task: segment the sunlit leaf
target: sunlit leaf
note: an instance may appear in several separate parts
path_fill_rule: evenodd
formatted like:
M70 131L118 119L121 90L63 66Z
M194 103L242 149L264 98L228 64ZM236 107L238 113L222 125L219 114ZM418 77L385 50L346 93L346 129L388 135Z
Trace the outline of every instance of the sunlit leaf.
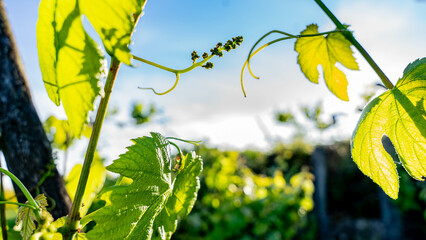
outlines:
M113 56L123 63L130 65L130 59L131 61L130 51L128 47L131 41L130 38L139 15L141 14L145 1L146 0L133 0L119 1L119 5L116 0L79 0L79 6L81 11L89 20L101 38L104 46L109 55Z
M82 14L87 17L101 38L107 52L113 57L129 65L131 57L128 45L137 20L142 11L145 0L128 0L119 2L112 0L71 0L67 1L51 0L42 0L39 7L39 18L37 24L37 45L41 70L46 89L51 100L58 106L62 103L68 118L70 126L75 135L79 138L88 116L88 112L92 110L95 97L100 93L99 80L104 75L105 61L99 47L89 36L84 29L82 23Z
M85 31L82 24L80 12L76 0L63 1L55 0L41 0L39 8L39 16L37 24L37 44L40 66L46 89L50 98L55 104L59 106L61 102L66 112L71 129L77 137L80 137L83 127L87 120L88 112L93 109L93 103L100 90L99 84L99 80L102 75L103 65L103 57L97 45L89 36Z
M353 57L353 53L350 47L351 43L346 39L342 33L332 33L325 36L304 37L297 39L295 46L295 50L299 53L298 58L298 62L304 75L313 83L318 83L319 75L318 66L321 65L323 70L325 82L332 93L342 100L348 101L347 87L348 83L345 74L335 66L337 62L348 68L354 70L358 70L358 65ZM314 24L310 24L305 30L301 32L302 35L313 34L318 34L318 26Z
M102 188L105 181L106 175L106 171L101 159L96 153L93 161L83 197L82 202L83 205L80 208L80 216L84 216L87 212L96 196L96 195ZM71 199L73 201L78 184L81 173L82 168L82 164L76 164L70 172L68 176L65 181L66 183L66 188Z
M385 134L390 139L398 155L399 159L406 170L412 177L418 180L423 180L422 177L426 176L426 115L425 110L426 104L425 100L426 94L426 58L411 63L404 71L403 77L399 80L394 88L384 93L370 102L363 111L361 117L352 137L351 145L353 158L362 172L371 178L375 182L391 197L395 199L398 197L399 181L395 163L392 157L387 152L383 146L382 142Z
M43 123L45 131L49 138L53 147L62 150L67 150L72 144L76 137L73 133L69 125L69 122L66 120L57 119L55 116L51 116ZM85 124L83 127L82 136L90 138L91 133L92 129L89 125Z
M170 156L168 140L156 133L151 133L152 137L145 137L132 140L135 144L129 147L127 152L106 168L134 181L128 185L117 185L110 188L102 197L107 201L107 205L99 210L87 216L96 222L95 228L86 235L90 239L149 239L153 238L170 239L171 233L176 229L176 218L187 215L193 206L199 186L198 176L201 171L201 158L193 153L188 155L186 166L178 172L172 172L172 161Z

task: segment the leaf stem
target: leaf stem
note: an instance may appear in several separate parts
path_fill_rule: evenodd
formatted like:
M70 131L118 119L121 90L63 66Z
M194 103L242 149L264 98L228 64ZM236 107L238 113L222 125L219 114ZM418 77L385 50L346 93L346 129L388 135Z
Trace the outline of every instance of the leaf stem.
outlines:
M25 204L17 202L7 201L0 201L0 205L8 204L22 206L30 208L34 210L38 210L35 207L29 204Z
M71 234L67 235L69 239L74 232L78 230L80 219L80 207L90 171L90 168L93 161L95 152L102 126L106 113L107 107L112 90L120 64L119 60L112 58L109 70L104 89L104 95L101 99L97 113L89 143L85 157L81 174L76 192L70 214L68 216L66 227L68 227Z
M6 219L5 209L6 209L5 205L2 204L0 207L0 221L1 227L2 239L7 240L8 238L7 234ZM3 173L0 173L0 201L5 201L5 195L3 183Z
M197 141L193 140L186 140L178 138L172 137L166 137L167 141L168 140L170 139L179 141L194 145L198 146L202 141L200 140Z
M1 172L8 176L20 189L28 201L30 206L32 206L32 208L36 210L40 209L40 207L38 204L31 195L27 189L24 185L17 177L7 170L0 167L0 172ZM36 215L38 215L38 211L35 211Z
M368 53L362 46L355 38L352 33L353 32L348 32L344 33L344 35L348 41L350 41L361 54L373 69L380 78L383 83L388 89L392 89L394 86L392 83L384 73L379 67ZM319 6L333 22L336 26L339 29L344 30L342 29L347 29L334 15L325 5L321 0L315 0L315 1Z

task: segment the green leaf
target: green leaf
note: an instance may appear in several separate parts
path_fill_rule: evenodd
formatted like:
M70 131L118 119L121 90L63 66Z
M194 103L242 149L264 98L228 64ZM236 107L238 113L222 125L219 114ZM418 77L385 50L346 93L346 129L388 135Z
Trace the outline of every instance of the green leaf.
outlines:
M103 63L104 59L97 44L93 41L85 31L82 24L80 12L76 0L63 1L55 0L41 0L39 8L39 17L36 30L39 61L44 83L50 99L58 106L62 103L68 118L69 123L72 130L77 137L80 137L83 127L87 120L88 112L93 109L93 102L100 91L99 82L104 67Z
M188 156L186 167L177 173L172 171L172 161L170 156L168 140L157 133L151 133L151 137L138 138L133 140L135 144L129 147L127 152L114 161L107 169L133 180L130 185L115 185L103 194L102 198L107 201L107 205L86 217L95 221L96 225L93 230L88 232L87 237L91 239L149 239L163 236L163 239L170 239L171 233L176 229L176 218L186 216L193 206L199 186L198 176L201 171L201 158L193 153Z
M68 123L66 120L60 120L55 117L55 116L51 116L43 123L45 131L51 141L53 147L57 148L61 150L66 150L72 143L75 137L72 133Z
M319 75L318 66L321 65L323 70L325 81L329 90L341 100L348 101L347 87L348 83L345 74L335 66L337 62L350 69L355 70L359 70L358 65L353 57L353 53L350 47L351 43L346 39L342 33L332 33L325 36L304 37L296 39L295 50L299 53L298 58L298 62L304 75L313 83L318 83ZM318 34L318 26L314 24L310 24L305 30L301 32L302 35L313 34Z
M116 0L79 0L79 6L84 16L85 14L101 38L104 46L109 55L114 57L128 65L130 65L131 56L128 46L131 41L131 36L137 20L142 11L143 6L145 5L145 0L129 0L116 2Z
M167 201L165 206L157 217L154 222L154 230L157 230L157 234L154 235L153 239L170 239L176 229L178 220L180 218L186 217L191 211L197 197L197 193L200 187L200 183L198 177L202 170L202 159L193 152L186 156L185 165L183 169L179 171L178 175L176 177L172 194Z
M30 235L31 236L35 229L35 224L36 218L35 214L31 208L25 207L20 207L18 211L16 222L17 225L21 225L21 229L20 231L21 235L24 240L29 239Z
M58 119L54 116L51 116L43 123L45 131L49 138L51 142L53 147L64 151L68 149L72 144L76 137L71 130L71 129L67 120L62 120ZM91 133L92 129L89 125L85 124L83 127L82 134L85 137L90 138Z
M363 111L360 119L352 137L351 145L353 158L356 163L362 172L371 178L391 197L395 199L398 197L399 181L396 166L390 154L388 154L382 144L382 140L385 134L390 139L398 155L399 159L406 170L412 177L418 180L424 180L423 177L426 176L426 115L425 111L426 105L425 99L426 93L426 57L408 65L404 72L403 77L399 80L394 88L384 93L370 102Z
M34 223L38 220L34 211L36 210L23 206L19 207L17 215L16 224L17 225L21 227L20 233L23 239L25 240L29 239L36 227ZM47 201L46 197L42 194L40 195L39 195L34 199L38 204L43 211L46 211Z
M67 1L51 0L41 0L39 8L39 18L37 24L37 43L40 66L46 89L51 100L59 106L62 101L70 126L75 135L80 138L84 124L87 120L89 111L93 110L93 104L96 96L100 93L99 80L104 74L106 61L98 46L84 30L81 19L83 14L87 17L101 38L106 50L111 56L129 65L131 57L129 48L130 38L138 18L146 1L138 0L115 1L111 0L71 0Z
M96 197L96 194L100 191L104 184L106 176L106 171L101 159L96 152L92 165L90 173L87 182L85 190L82 201L83 205L80 208L80 216L85 216L92 203ZM72 202L74 199L75 193L78 185L81 173L82 168L82 164L76 164L72 169L67 177L65 181L66 183L66 188Z

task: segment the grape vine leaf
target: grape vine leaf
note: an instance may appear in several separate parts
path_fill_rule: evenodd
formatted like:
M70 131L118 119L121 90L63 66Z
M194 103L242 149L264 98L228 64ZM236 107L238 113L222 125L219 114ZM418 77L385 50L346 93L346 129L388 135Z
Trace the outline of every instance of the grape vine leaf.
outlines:
M128 65L130 65L131 56L128 46L131 42L131 35L138 19L146 2L145 0L133 0L119 1L119 3L115 0L80 0L79 3L80 10L85 14L101 38L104 46L109 55L114 57Z
M39 17L36 30L37 36L37 43L40 66L46 89L50 98L55 104L59 106L61 102L67 115L70 126L76 136L80 137L83 127L87 120L88 112L93 109L93 103L100 90L98 83L102 75L104 59L97 45L89 36L84 29L81 21L81 17L76 0L65 1L53 0L41 0L39 8Z
M418 180L424 180L423 177L426 176L426 114L425 110L426 106L426 57L415 61L407 66L403 73L403 77L399 80L394 88L385 92L370 102L363 111L357 126L353 134L351 141L351 150L353 159L363 173L368 176L382 188L388 196L394 199L398 198L399 184L398 174L396 170L396 165L390 154L388 154L382 144L384 134L390 139L397 153L399 159L407 172L414 178Z
M37 218L35 214L33 209L30 208L25 206L21 206L18 210L16 222L16 225L21 227L20 233L22 237L22 239L26 240L30 238L36 227L35 223L37 220ZM34 199L39 205L42 209L42 211L47 211L46 208L47 204L47 200L44 194L40 194Z
M169 239L176 228L177 218L186 216L192 208L200 185L198 176L203 168L201 158L193 153L188 154L185 167L177 172L173 171L169 148L169 141L157 133L151 133L151 137L138 138L133 140L135 144L129 147L127 152L114 162L106 169L133 180L130 185L117 185L104 192L102 198L107 201L107 205L97 211L86 216L96 222L95 228L87 233L87 239Z
M37 36L37 44L40 67L47 92L52 101L59 106L61 101L67 115L70 126L75 135L79 138L88 116L88 112L92 110L95 98L100 92L100 80L105 73L105 60L100 48L85 31L82 24L82 15L86 15L100 35L106 50L111 56L125 63L130 64L130 52L128 48L130 37L137 19L141 12L145 1L141 0L128 0L119 2L111 0L71 0L67 1L51 0L41 0L39 7L39 17L36 30Z
M335 33L331 33L326 36L318 36L298 38L295 43L295 50L299 53L298 58L298 62L304 75L313 83L318 83L319 75L318 66L321 65L323 70L325 82L330 91L341 100L348 101L347 87L348 83L345 74L335 66L337 62L352 70L359 70L358 64L353 56L353 52L351 48L351 43L346 39L342 33L337 32ZM310 24L305 30L301 32L301 35L314 34L318 34L318 26L315 24Z

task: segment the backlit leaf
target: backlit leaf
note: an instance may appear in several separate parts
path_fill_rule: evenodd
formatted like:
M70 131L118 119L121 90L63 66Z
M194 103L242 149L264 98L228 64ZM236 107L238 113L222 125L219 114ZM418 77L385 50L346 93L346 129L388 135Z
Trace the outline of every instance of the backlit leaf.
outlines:
M421 180L426 174L426 104L425 100L426 94L426 57L408 65L404 72L403 77L399 80L394 88L384 93L370 102L363 111L360 119L352 137L351 145L353 158L362 172L371 178L375 182L391 197L395 199L398 197L399 181L396 166L391 156L386 151L382 144L382 140L385 134L390 139L398 155L399 159L406 170L414 179Z
M187 215L194 204L199 186L198 176L201 171L201 158L192 153L187 157L186 166L177 172L172 172L172 162L169 150L169 141L157 133L151 133L151 137L138 138L133 140L135 144L129 147L127 152L114 161L107 169L133 180L130 185L115 185L103 194L102 198L107 201L108 205L85 217L96 221L96 226L86 235L90 239L149 239L153 238L168 239L176 228L177 217L182 217Z
M329 90L341 100L348 101L347 87L348 83L345 74L335 66L337 62L350 69L355 70L359 69L350 47L351 43L346 39L342 33L332 33L325 36L304 37L297 39L295 46L295 50L299 53L298 58L298 62L304 75L313 83L318 83L319 75L318 66L321 65L323 70L325 81ZM301 32L302 35L313 34L318 34L318 26L314 24L310 24L305 30Z
M130 37L132 33L139 15L141 14L145 1L146 0L128 0L124 1L122 0L118 2L115 0L80 0L79 5L82 13L87 16L87 17L101 38L104 46L109 55L114 57L126 64L130 65L130 51L128 47L131 41Z
M41 0L39 8L39 18L37 24L37 43L40 66L46 89L51 100L58 106L62 103L68 118L70 126L74 134L79 138L88 116L88 112L92 110L95 97L100 93L99 80L104 75L105 67L105 61L99 47L84 30L82 23L82 14L87 17L101 38L106 50L111 56L129 65L131 57L129 48L130 38L138 18L142 11L145 0L124 0L120 1L108 0L70 0L66 1L52 0Z
M54 116L50 116L43 124L46 133L53 147L62 150L66 151L72 144L76 137L71 130L69 123L67 120L58 119ZM92 129L92 127L87 124L84 124L82 132L82 136L90 138Z
M43 123L45 131L51 141L53 147L57 148L61 150L66 150L72 143L75 137L70 128L68 121L64 120L57 119L55 116L51 116Z
M40 66L46 89L50 98L55 104L59 106L61 102L66 112L71 129L76 136L80 137L84 124L87 120L88 112L93 109L93 102L100 91L99 80L102 75L104 60L98 46L89 36L85 31L82 24L79 8L76 0L63 1L55 0L41 0L39 8L39 16L37 24L37 44Z

